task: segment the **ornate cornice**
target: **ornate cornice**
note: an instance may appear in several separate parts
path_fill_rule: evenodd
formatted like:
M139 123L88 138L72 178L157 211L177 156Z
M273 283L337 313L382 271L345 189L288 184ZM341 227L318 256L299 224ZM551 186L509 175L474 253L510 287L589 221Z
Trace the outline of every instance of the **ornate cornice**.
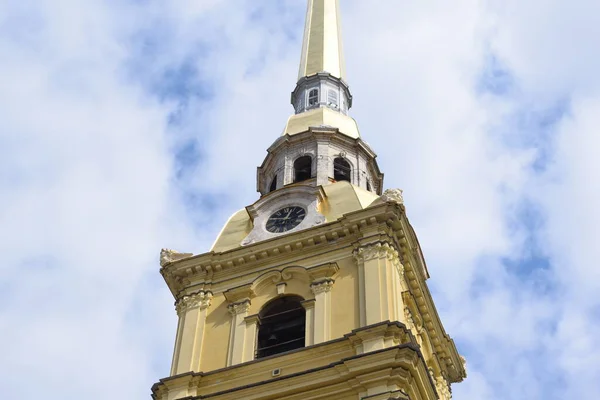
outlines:
M175 305L178 316L191 309L195 308L199 308L202 310L207 308L210 306L213 295L210 291L201 291L195 294L187 295L183 296L177 301Z
M262 242L224 252L209 252L170 262L160 269L174 296L184 288L184 278L202 276L208 280L216 273L238 267L250 268L284 256L288 258L295 254L304 257L307 251L316 251L324 246L329 246L331 240L352 239L358 239L362 228L378 225L391 219L399 219L401 210L394 206L387 203L373 206L355 213L344 216L334 223L282 236L279 240Z

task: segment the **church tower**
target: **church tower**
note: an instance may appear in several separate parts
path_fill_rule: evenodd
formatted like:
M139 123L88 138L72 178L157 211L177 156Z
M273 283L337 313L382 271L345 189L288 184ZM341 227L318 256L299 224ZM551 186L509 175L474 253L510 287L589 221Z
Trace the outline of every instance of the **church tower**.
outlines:
M339 0L309 0L298 81L290 99L295 113L289 118L282 135L274 141L257 173L258 201L231 215L209 252L197 255L166 250L161 251L161 273L174 297L178 322L171 373L151 388L154 400L208 399L215 400L305 400L328 399L351 400L450 400L450 385L466 378L464 362L440 321L426 282L429 275L417 237L407 218L401 189L385 189L374 151L361 137L355 120L348 115L353 100L346 78L341 36Z

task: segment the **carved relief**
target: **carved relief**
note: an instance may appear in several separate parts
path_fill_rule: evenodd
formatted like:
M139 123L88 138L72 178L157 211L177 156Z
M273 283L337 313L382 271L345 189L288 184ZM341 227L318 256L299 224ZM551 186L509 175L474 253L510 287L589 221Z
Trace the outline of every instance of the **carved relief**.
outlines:
M437 376L435 379L435 384L438 395L440 400L450 400L452 399L452 395L448 382L441 376Z
M211 292L202 291L195 294L190 295L186 295L179 299L176 303L176 310L178 315L179 315L191 309L196 308L205 309L209 307L213 296Z
M234 316L241 314L246 313L249 311L250 305L251 303L249 299L240 302L228 305L228 309L231 315Z
M412 317L412 314L410 310L406 305L404 308L404 315L406 323L407 328L408 328L412 331L416 331L416 327L414 321Z
M399 264L398 269L402 265L399 253L394 247L394 246L387 242L378 242L376 243L368 244L360 247L355 250L354 255L355 258L360 261L368 261L373 259L386 258L391 261L395 264Z
M381 197L383 201L389 202L393 202L399 204L404 204L403 195L403 190L399 189L386 189Z
M174 250L168 249L162 249L160 253L160 262L161 268L172 262L177 261L193 256L193 253L181 253Z
M270 287L282 284L293 279L297 279L301 281L309 281L309 274L306 268L294 266L292 267L288 267L280 271L278 270L268 272L260 276L251 284L250 289L251 293L258 293Z
M335 281L333 280L323 280L325 281L320 281L312 283L311 286L311 290L315 296L319 294L331 291L332 288Z
M463 368L465 372L466 375L467 372L467 362L465 358L461 355L459 355Z

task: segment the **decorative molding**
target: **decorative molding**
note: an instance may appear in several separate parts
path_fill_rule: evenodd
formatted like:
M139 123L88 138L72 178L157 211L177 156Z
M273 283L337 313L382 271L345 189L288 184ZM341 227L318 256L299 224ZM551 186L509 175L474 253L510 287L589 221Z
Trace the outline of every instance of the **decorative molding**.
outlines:
M230 304L244 303L242 302L248 301L255 296L254 290L250 284L245 285L230 289L222 293Z
M423 322L423 318L420 313L418 306L415 300L410 291L406 291L402 293L403 301L405 305L405 317L407 318L407 322L412 324L411 330L412 328L415 334L421 333L424 329Z
M330 262L332 263L327 263L312 267L308 269L308 273L312 281L315 282L330 279L339 271L339 265L335 262Z
M286 286L287 288L287 283L280 283L276 285L277 290L277 294L280 295L281 295L285 294Z
M396 264L399 272L403 271L403 267L401 263L400 255L393 245L383 240L382 242L372 243L358 247L354 252L354 257L359 261L368 261L374 259L386 258Z
M467 373L467 361L465 357L461 355L459 355L461 363L462 363L463 368L465 372L465 376Z
M250 305L251 303L249 299L246 299L241 302L230 304L228 307L229 313L233 316L239 315L245 313L249 311Z
M399 189L386 189L381 197L382 200L386 202L391 202L403 205L404 203L403 194L403 190Z
M213 295L210 291L201 291L194 294L184 296L177 301L175 306L178 316L185 312L191 309L195 308L199 308L202 310L207 308L210 306Z
M273 270L261 275L252 282L249 287L249 292L252 295L243 297L250 297L262 292L267 288L275 286L278 294L284 294L285 290L286 282L295 279L303 281L309 281L310 279L309 273L304 267L296 266L290 266L292 267L287 267L281 270Z
M245 321L247 325L256 324L260 322L260 318L258 314L254 314L244 318L244 322Z
M311 290L315 296L322 293L330 292L332 288L335 281L331 279L327 279L327 280L318 281L311 284Z
M406 305L404 308L404 315L406 323L407 328L408 328L411 330L416 330L416 327L414 321L412 317L412 314L410 310Z
M448 383L444 377L439 375L435 378L435 386L440 400L451 400L452 398L452 394Z
M161 267L165 267L169 263L191 257L193 256L193 253L181 253L174 250L168 249L162 249L160 253L160 263Z
M314 299L308 299L310 300L305 300L301 302L301 304L305 310L307 310L314 309L315 307L316 300Z
M379 399L386 400L410 400L410 399L407 393L402 390L397 390L397 391L381 393L376 395L361 398L363 400Z

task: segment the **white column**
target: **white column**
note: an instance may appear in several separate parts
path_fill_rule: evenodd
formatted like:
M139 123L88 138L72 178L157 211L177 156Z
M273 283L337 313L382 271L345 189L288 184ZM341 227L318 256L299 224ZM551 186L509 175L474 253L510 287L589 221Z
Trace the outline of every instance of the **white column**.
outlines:
M314 319L314 344L322 343L331 339L331 291L334 281L331 279L327 279L311 283L311 289L315 296Z
M171 371L171 375L175 375L191 371L199 372L200 368L206 319L212 297L212 293L203 291L192 295L185 296L178 300L176 307L179 318L177 335L173 360Z
M250 306L250 300L247 299L240 302L229 305L229 310L232 316L230 336L227 366L238 364L243 362L246 328L246 324L245 320Z

